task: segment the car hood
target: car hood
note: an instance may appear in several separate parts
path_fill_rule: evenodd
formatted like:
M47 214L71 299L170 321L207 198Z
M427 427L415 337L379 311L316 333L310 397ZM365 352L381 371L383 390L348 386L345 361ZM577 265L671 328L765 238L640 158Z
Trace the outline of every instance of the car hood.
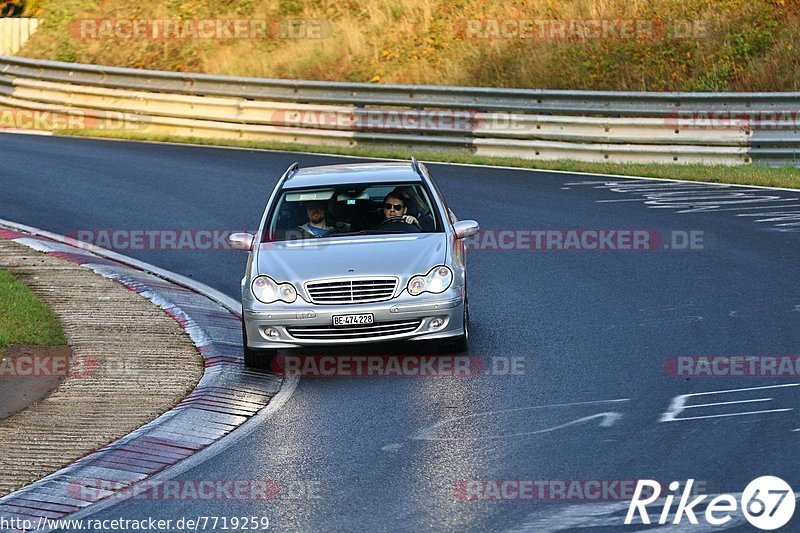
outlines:
M402 281L413 275L427 273L433 266L444 263L446 256L446 233L429 233L425 234L372 235L264 243L260 245L258 256L258 273L268 275L279 282L289 282L302 285L306 281L328 277L369 276L398 276Z

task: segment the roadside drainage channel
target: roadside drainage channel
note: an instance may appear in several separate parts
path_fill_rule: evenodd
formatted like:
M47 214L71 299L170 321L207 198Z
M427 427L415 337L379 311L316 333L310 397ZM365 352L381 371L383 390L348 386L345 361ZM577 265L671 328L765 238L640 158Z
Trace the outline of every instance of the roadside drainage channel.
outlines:
M195 389L171 410L126 436L88 454L68 466L0 499L0 517L18 519L41 525L48 519L63 518L101 500L113 496L123 499L136 493L136 484L204 449L241 425L268 404L281 387L281 380L274 376L244 370L241 349L241 320L230 302L223 302L218 295L206 295L143 270L45 236L21 233L18 226L0 220L0 236L18 243L86 267L149 299L180 324L204 358L205 371ZM104 255L117 255L107 251Z

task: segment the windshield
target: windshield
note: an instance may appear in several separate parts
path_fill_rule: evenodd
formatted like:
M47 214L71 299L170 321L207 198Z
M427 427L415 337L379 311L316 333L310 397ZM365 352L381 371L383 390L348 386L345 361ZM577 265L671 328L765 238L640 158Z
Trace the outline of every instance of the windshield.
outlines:
M432 204L431 196L422 183L394 184L377 183L306 189L294 189L283 192L272 210L261 242L301 239L326 238L347 235L412 233L434 233L443 231L442 222Z

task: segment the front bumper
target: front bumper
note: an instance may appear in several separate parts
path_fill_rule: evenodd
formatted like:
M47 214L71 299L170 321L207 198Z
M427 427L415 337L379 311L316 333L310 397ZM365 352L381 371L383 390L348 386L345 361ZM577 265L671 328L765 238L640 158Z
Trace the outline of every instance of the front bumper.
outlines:
M361 344L399 340L416 341L449 338L463 334L464 298L457 292L448 290L445 297L414 300L405 299L358 305L316 305L310 304L283 306L274 310L244 310L244 323L247 331L248 345L251 349L268 349L295 348L311 346ZM333 326L333 316L372 313L375 323L367 327L359 326ZM277 337L268 337L266 333L270 328L277 333ZM433 328L435 319L440 319L441 326ZM325 338L309 338L313 336Z

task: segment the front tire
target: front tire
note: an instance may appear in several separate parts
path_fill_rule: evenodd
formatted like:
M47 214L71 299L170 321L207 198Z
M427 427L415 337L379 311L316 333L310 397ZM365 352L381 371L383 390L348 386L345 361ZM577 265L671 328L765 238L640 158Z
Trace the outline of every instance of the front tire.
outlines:
M245 368L264 371L269 370L271 366L272 361L277 354L277 349L257 350L249 348L246 329L243 321L242 326L243 352Z

